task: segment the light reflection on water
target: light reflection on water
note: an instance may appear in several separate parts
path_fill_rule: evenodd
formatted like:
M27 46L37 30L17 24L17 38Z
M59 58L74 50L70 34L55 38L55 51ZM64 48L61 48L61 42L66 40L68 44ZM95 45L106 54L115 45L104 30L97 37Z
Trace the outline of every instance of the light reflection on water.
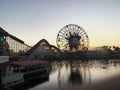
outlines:
M105 79L110 78L118 74L120 74L120 60L94 60L84 61L78 60L80 61L73 60L70 62L68 61L54 62L51 63L51 69L49 77L49 81L43 83L35 86L33 88L27 89L30 90L49 90L53 88L57 90L62 90L62 88L67 87L65 88L69 87L73 88L75 86L79 87L90 85L96 82L98 82Z

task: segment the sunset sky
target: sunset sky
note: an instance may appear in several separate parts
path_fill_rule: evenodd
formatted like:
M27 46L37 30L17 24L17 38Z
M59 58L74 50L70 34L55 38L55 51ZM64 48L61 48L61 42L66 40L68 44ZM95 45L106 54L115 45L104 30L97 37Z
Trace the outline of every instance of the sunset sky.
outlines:
M120 0L0 0L0 27L12 34L25 41L25 43L29 45L33 45L37 43L40 40L44 38L45 39L51 44L56 45L56 41L57 35L60 29L64 26L68 24L76 24L82 27L87 33L89 37L90 45L90 46L94 46L113 45L120 46Z

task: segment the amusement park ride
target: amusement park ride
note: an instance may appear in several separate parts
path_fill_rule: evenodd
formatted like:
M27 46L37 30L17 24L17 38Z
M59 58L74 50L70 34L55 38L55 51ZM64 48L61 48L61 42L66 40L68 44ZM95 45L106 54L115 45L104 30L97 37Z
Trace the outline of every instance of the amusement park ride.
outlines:
M56 47L55 46L55 50L59 51L61 50L62 52L66 51L71 52L82 51L86 51L88 50L89 42L88 36L84 29L81 27L77 25L73 24L69 24L69 25L64 26L58 33L56 41L57 43L58 48ZM10 34L0 27L0 55L10 55L8 56L14 55L21 52L27 53L30 49L34 48L39 49L39 46L37 43L38 46L36 47L31 47L28 45L24 43L25 42L20 39ZM48 44L49 47L53 47L52 46Z
M57 45L62 51L66 50L71 52L80 51L87 51L88 50L89 42L88 36L84 29L81 27L77 25L73 24L69 24L69 25L64 26L59 32L57 36L57 41L56 39Z
M21 51L25 52L31 48L30 46L24 43L25 42L20 39L10 34L0 27L0 55L10 55L8 56L15 55L17 53Z

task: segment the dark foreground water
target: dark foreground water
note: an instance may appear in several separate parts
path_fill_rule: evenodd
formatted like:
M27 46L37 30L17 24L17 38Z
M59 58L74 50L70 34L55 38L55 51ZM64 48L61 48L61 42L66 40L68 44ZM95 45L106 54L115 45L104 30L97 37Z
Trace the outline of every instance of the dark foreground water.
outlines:
M90 85L94 84L94 83L109 79L110 78L111 78L119 74L120 74L120 60L94 60L84 61L78 60L80 61L76 60L78 61L75 60L71 60L73 61L68 62L70 61L53 62L51 64L51 69L49 77L49 79L44 81L45 82L35 85L28 89L26 90L62 90L64 88L66 88L66 89L67 90L67 88L70 88L73 90L75 90L76 87L79 88Z

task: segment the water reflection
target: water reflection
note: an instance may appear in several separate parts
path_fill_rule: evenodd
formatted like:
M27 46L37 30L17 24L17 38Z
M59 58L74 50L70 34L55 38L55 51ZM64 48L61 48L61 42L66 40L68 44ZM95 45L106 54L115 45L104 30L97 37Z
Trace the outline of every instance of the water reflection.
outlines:
M71 62L70 65L70 76L68 78L68 83L69 81L72 85L77 84L81 84L82 82L82 77L81 73L79 69L80 65L79 67L79 63L73 62Z
M62 90L62 88L67 87L65 88L69 87L69 88L71 87L78 86L79 88L86 85L90 85L96 82L98 82L105 79L112 77L115 75L120 74L120 60L86 60L88 61L84 60L83 61L81 60L77 61L75 60L71 60L73 61L69 61L53 62L51 64L51 72L49 77L49 81L42 84L40 84L30 89L31 90L39 90L37 89L46 90L50 90L50 88L54 88L54 90Z

